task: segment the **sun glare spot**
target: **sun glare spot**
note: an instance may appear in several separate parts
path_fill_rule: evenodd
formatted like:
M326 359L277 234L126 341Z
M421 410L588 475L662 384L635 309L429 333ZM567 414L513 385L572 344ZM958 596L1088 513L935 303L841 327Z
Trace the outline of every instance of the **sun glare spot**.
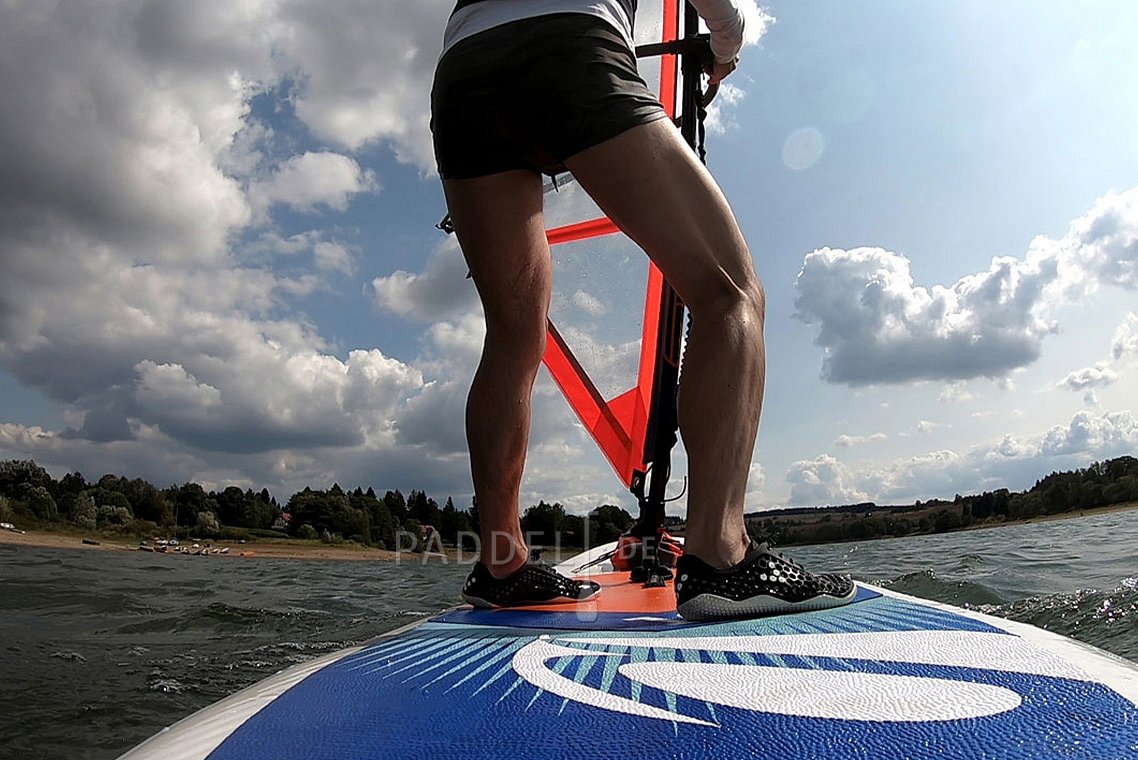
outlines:
M782 159L785 166L794 171L802 171L810 168L818 162L824 150L824 138L818 130L812 127L805 127L796 130L789 135L784 142L782 150Z

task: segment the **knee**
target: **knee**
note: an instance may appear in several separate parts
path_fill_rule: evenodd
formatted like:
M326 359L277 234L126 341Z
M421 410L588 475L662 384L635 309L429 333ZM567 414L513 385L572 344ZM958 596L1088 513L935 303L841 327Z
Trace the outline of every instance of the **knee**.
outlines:
M747 284L740 289L739 301L742 307L748 309L761 326L765 319L766 301L765 290L761 282L757 277L753 277Z
M704 284L693 301L687 304L695 320L728 318L742 321L761 329L765 319L766 301L765 291L760 280L751 271L744 277L732 277L720 269Z
M766 299L765 292L760 281L755 277L751 282L740 288L734 298L727 318L735 323L749 342L762 342L765 320Z
M536 310L528 313L519 311L504 317L487 317L486 347L508 355L514 360L536 368L541 361L545 351L547 335L547 323L545 310Z

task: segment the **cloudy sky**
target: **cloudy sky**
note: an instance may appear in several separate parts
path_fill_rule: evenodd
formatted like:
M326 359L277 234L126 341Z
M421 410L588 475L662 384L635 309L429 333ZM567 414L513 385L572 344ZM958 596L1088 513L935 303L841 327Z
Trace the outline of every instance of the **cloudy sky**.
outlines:
M54 472L119 473L165 485L194 479L207 487L266 486L282 499L305 485L419 489L466 506L470 492L461 411L482 336L478 305L454 242L432 227L445 211L431 156L427 111L429 82L450 0L106 0L101 3L9 0L0 4L0 458L33 458ZM911 501L999 487L1022 488L1049 472L1138 451L1138 11L1131 0L1085 4L1028 1L772 2L748 7L751 43L715 110L708 157L739 218L768 292L769 392L746 507ZM609 393L625 390L633 363L644 259L623 242L613 239L557 255L554 310L564 332ZM560 500L578 512L604 502L634 505L546 378L542 377L524 500ZM579 203L570 186L557 208Z

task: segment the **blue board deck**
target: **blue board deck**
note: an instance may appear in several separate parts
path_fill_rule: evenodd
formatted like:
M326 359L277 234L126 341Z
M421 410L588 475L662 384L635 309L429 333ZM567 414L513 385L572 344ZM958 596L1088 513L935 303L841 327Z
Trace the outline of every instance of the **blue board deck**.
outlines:
M1138 666L1039 629L863 586L854 604L831 610L715 624L692 624L660 609L454 610L352 650L294 670L203 712L139 748L130 758L178 757L222 760L384 758L482 758L596 760L651 758L806 760L965 758L1117 760L1138 755ZM168 754L199 740L198 754Z

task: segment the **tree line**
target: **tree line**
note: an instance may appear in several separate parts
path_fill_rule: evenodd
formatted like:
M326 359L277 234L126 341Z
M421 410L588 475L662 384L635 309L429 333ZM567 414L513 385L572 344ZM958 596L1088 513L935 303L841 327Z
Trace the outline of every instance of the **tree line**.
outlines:
M193 481L160 489L142 479L108 474L91 483L78 471L56 479L32 460L0 460L0 522L18 521L30 527L76 526L83 530L146 536L158 534L234 540L286 536L331 542L346 541L390 549L422 549L429 537L423 526L445 544L472 546L479 527L477 502L459 510L449 496L442 507L424 491L388 490L381 496L372 488L344 491L337 483L322 491L306 488L292 495L282 506L264 487L259 491L231 486L219 491L208 491ZM944 532L981 525L1138 501L1138 458L1123 456L1073 471L1051 473L1021 493L1000 489L973 495L894 506L880 506L872 502L823 508L777 510L747 515L748 532L760 539L783 545L821 543ZM520 522L534 545L595 546L614 540L634 522L632 516L618 506L602 505L585 516L569 514L561 503L542 501L525 509ZM399 543L410 535L411 543Z
M307 487L293 495L282 505L264 487L259 491L231 486L219 491L208 491L193 481L160 489L145 480L108 474L91 483L79 472L69 473L57 480L33 460L0 460L0 522L18 521L32 527L76 526L82 530L143 536L162 534L233 540L286 536L330 542L351 541L368 546L392 549L422 549L433 535L444 544L472 546L479 527L477 503L460 510L449 496L442 507L423 490L411 490L406 496L398 489L387 490L381 497L372 487L344 491L338 483L322 491ZM569 515L561 504L542 501L525 509L520 522L536 545L591 546L614 539L632 524L633 518L618 506L602 505L586 516Z
M1123 456L1071 471L1050 473L1025 491L1017 492L1001 489L968 496L956 495L953 500L932 500L897 506L881 506L871 502L818 509L788 509L747 515L748 528L751 534L781 545L812 544L946 532L983 525L1059 514L1138 501L1138 458Z

